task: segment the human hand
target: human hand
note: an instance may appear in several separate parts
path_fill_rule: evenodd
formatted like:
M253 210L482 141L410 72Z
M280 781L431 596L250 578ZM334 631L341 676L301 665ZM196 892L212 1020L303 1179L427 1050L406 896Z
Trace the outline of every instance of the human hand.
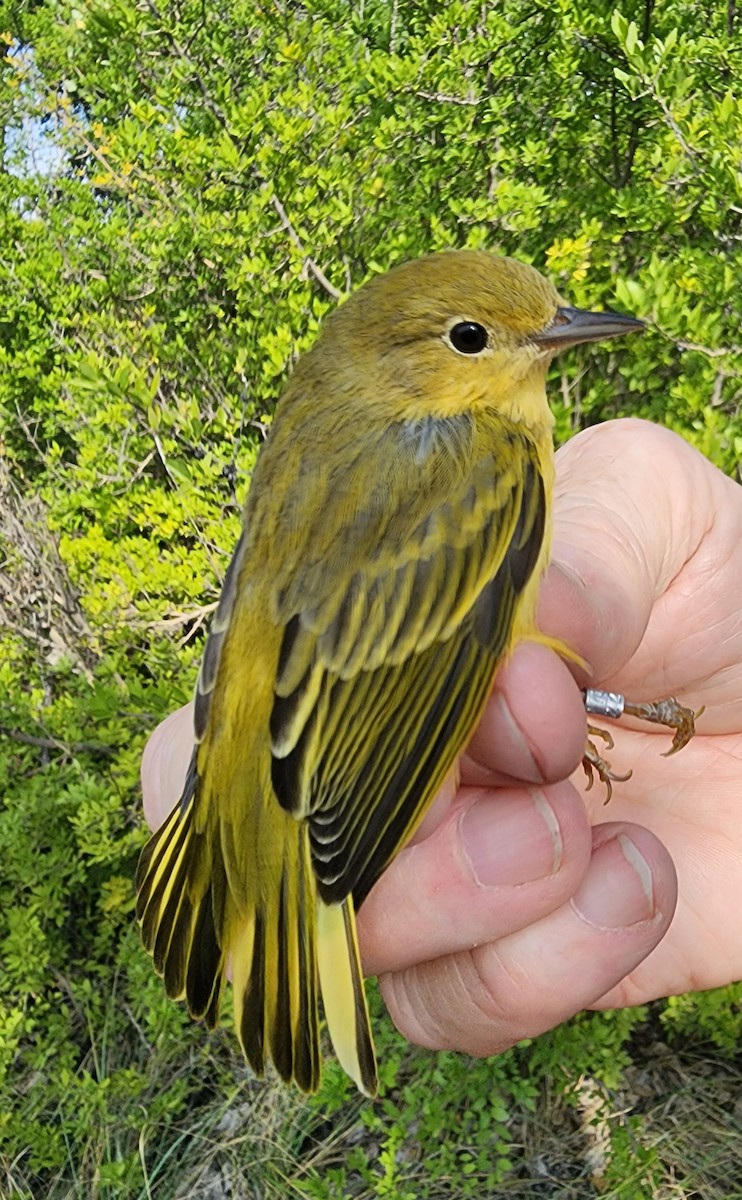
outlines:
M615 769L634 769L632 781L617 786L607 811L598 785L588 796L563 778L583 753L585 723L579 693L565 665L544 646L524 644L500 673L484 719L461 765L461 784L445 787L411 845L401 853L370 895L359 917L365 968L377 974L394 1020L412 1041L485 1055L543 1031L585 1006L638 1003L654 996L722 983L742 974L742 940L724 914L742 888L742 815L737 816L742 720L742 622L735 613L742 582L741 490L669 432L634 420L593 428L571 442L559 455L555 556L565 567L551 570L544 589L541 625L567 641L593 665L592 684L608 684L638 700L676 694L693 705L707 704L698 736L679 756L663 760L671 735L616 726ZM151 823L161 821L178 797L193 738L188 707L158 728L144 753L143 779ZM680 903L669 933L676 895L673 863L662 843L670 850L680 876Z
M623 1006L678 992L715 986L742 977L742 935L734 918L742 891L742 491L677 436L641 421L625 420L590 429L563 448L558 457L554 558L564 567L551 570L542 595L541 626L578 650L593 667L592 682L643 700L675 694L694 707L706 706L696 738L676 756L664 758L672 733L622 721L610 727L617 745L608 756L617 771L633 769L632 780L615 786L609 807L598 784L587 794L581 772L571 784L493 788L519 729L546 781L559 779L552 738L572 731L572 715L535 663L540 647L524 647L499 676L489 713L506 704L513 718L510 736L500 728L479 729L462 764L462 777L483 785L477 793L461 789L423 841L403 852L377 886L362 913L361 928L368 969L380 972L384 994L395 1021L411 1041L490 1054L551 1027L583 1007ZM464 853L469 821L475 850L500 871L498 886L476 886ZM548 824L557 825L559 865L550 872ZM553 728L545 729L540 712L550 703ZM594 823L591 849L583 813ZM537 779L524 760L522 780ZM675 918L674 864L679 878ZM536 809L547 814L539 827Z

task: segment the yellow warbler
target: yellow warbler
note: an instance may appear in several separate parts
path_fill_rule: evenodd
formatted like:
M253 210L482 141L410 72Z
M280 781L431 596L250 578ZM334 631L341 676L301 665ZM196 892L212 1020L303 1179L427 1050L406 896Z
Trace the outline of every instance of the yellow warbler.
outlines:
M364 1092L375 1093L376 1070L355 931L355 911L421 818L477 722L498 666L519 640L535 635L536 592L549 555L553 474L552 419L544 389L548 363L561 348L640 329L632 317L569 308L537 270L508 258L460 250L407 263L368 283L329 317L315 346L297 363L254 471L242 534L229 567L204 655L195 700L195 747L182 800L143 851L138 874L138 912L146 944L172 998L186 998L191 1014L216 1024L226 971L231 964L237 1033L252 1068L261 1074L269 1057L283 1078L311 1091L320 1082L319 998L338 1059Z

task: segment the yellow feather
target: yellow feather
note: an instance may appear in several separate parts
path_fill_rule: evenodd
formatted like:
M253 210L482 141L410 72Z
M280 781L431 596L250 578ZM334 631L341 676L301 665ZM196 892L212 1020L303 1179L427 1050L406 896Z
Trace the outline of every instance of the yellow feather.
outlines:
M332 1044L340 1064L366 1095L373 1096L376 1091L376 1068L367 1007L363 987L352 900L348 899L341 904L325 904L319 901L317 917L317 952L323 1002Z
M589 663L562 639L545 634L535 628L530 635L530 639L551 649L561 657L573 663L588 674L592 674L592 669Z

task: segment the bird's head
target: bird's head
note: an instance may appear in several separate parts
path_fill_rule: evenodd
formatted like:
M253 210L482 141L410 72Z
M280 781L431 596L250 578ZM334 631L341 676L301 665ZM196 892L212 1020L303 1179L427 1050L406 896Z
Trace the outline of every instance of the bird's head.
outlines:
M407 262L369 281L327 320L317 347L337 382L339 376L347 379L346 395L361 378L371 385L365 401L399 417L446 416L482 405L508 407L513 390L537 387L543 396L543 380L550 360L560 349L583 342L608 338L642 328L642 322L619 314L586 312L567 306L551 283L529 264L480 251L449 251Z

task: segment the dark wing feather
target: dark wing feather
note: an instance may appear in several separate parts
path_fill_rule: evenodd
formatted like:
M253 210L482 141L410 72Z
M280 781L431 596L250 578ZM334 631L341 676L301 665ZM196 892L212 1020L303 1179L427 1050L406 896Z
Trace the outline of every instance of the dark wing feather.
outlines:
M488 693L495 668L508 648L516 603L537 562L545 526L545 498L536 449L527 438L509 433L472 465L464 483L422 521L396 555L353 573L341 598L307 596L305 608L293 613L286 622L271 720L273 786L282 807L308 820L313 864L324 901L338 902L351 892L358 907L420 817L470 733Z

